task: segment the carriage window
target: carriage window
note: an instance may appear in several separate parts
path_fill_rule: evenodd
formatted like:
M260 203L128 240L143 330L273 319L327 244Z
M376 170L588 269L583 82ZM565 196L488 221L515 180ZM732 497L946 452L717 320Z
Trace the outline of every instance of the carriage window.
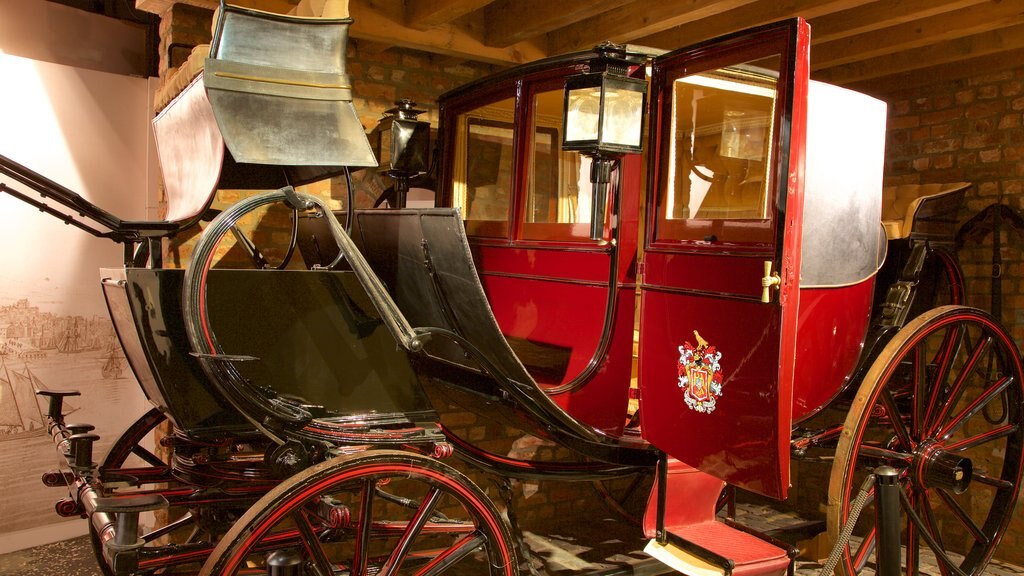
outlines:
M685 224L679 221L716 220L756 221L768 219L773 127L778 77L777 71L760 66L743 65L704 72L676 79L671 86L670 137L663 148L662 164L666 169L661 178L661 199L659 219L659 237L675 239L700 239L707 230L703 226Z
M527 240L570 240L589 241L589 234L591 186L589 181L590 161L577 152L562 151L560 130L563 124L563 105L564 91L561 86L557 89L538 93L533 100L532 137L530 141L528 187L522 227L520 238Z
M497 237L508 236L509 205L512 188L514 98L509 98L457 116L457 140L455 150L455 174L453 190L453 205L461 208L466 222L466 230L469 235Z

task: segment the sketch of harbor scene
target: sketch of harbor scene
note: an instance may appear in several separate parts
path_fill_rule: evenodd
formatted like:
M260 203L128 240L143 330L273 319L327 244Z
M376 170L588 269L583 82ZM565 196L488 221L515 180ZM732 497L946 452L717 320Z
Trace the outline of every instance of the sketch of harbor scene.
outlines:
M63 496L58 489L44 488L39 480L43 472L58 468L59 461L52 440L46 432L46 403L34 392L49 389L81 391L81 396L67 399L64 412L69 421L93 423L102 439L97 443L96 454L99 459L123 431L148 407L126 361L109 318L102 316L63 315L42 311L27 299L19 299L8 305L0 305L0 482L23 497L3 500L0 504L5 521L4 531L36 526L42 518L53 522L52 505Z

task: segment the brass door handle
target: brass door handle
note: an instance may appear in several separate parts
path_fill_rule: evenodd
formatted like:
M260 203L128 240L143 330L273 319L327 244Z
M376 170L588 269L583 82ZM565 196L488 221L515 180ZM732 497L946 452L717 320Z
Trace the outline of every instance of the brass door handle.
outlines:
M770 288L774 287L778 290L781 283L781 279L778 273L772 273L772 261L764 261L764 275L761 281L762 289L761 301L768 304L771 300Z

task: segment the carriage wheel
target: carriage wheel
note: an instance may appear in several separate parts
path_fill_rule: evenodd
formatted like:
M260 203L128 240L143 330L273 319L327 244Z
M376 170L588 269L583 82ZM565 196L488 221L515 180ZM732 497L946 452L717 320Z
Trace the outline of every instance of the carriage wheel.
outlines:
M154 469L165 465L159 458L142 445L143 440L151 435L156 428L166 421L166 416L154 407L141 417L121 435L109 449L100 467L100 471L114 471L128 467ZM88 522L91 547L98 564L104 576L115 576L103 555L103 544L92 523Z
M958 306L946 306L926 312L907 324L885 347L864 378L846 420L830 476L828 526L833 543L849 518L851 505L865 476L874 468L886 464L898 470L900 484L924 528L907 522L908 510L901 510L902 563L907 574L916 574L922 562L935 561L944 576L955 572L930 549L929 536L965 574L978 574L985 568L1010 520L1020 486L1024 448L1024 386L1020 356L1010 336L986 312ZM855 530L855 541L843 549L840 565L848 576L861 572L873 559L875 537L873 495L869 498Z
M142 445L143 440L151 436L152 432L167 420L166 415L156 408L152 408L123 433L115 443L111 446L100 467L101 470L114 470L122 468L127 464L134 465L131 459L138 458L140 466L160 467L167 466L164 462Z
M220 542L200 573L206 575L267 574L268 564L296 566L294 573L329 575L343 572L354 576L400 574L486 574L511 576L518 573L518 560L509 529L488 497L465 476L442 462L413 453L378 450L333 458L303 471L281 483L245 513Z
M165 554L140 561L139 574L159 573L164 574L195 574L200 564L212 548L223 528L210 530L210 520L200 518L200 509L188 509L174 517L166 516L158 517L158 526L140 535L150 549L159 548L163 539L170 539L174 542ZM167 416L155 407L141 417L119 437L109 450L100 467L100 478L105 483L117 482L119 476L133 476L145 483L178 485L165 470L170 466L143 445L145 439L152 437L153 432L167 421ZM104 576L116 576L103 555L103 544L93 524L88 522L92 549ZM129 495L138 491L137 487L128 487L123 490L105 487L103 496ZM174 548L183 544L193 546L188 550ZM168 511L160 513L166 515Z

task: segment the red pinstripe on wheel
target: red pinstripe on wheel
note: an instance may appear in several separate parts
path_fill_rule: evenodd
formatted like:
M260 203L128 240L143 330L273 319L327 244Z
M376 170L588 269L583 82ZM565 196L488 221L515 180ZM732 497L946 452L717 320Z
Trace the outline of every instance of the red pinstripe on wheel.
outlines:
M849 519L849 504L865 463L880 459L900 470L900 479L931 536L939 536L933 502L942 507L974 537L974 544L968 543L962 568L969 573L985 567L1008 524L1020 485L1024 455L1024 412L1019 403L1024 396L1023 369L1014 341L987 312L958 306L946 306L923 313L912 321L891 340L869 370L849 412L837 452L830 487L830 531L834 536ZM984 519L979 523L953 499L952 476L938 463L944 457L970 460L969 449L1006 439L1004 460L996 462L993 479L980 472L967 482L965 490L984 484L997 489ZM976 423L966 439L953 436L996 398L1007 404L998 422L985 415L988 429L978 432ZM847 547L842 564L848 576L856 573L867 561L875 531L871 530L856 553ZM911 569L919 559L918 527L911 525L904 534L907 545L906 568ZM979 383L976 379L979 369L988 369ZM899 369L910 371L901 377ZM861 518L872 515L866 509Z
M214 553L204 569L203 574L233 574L241 568L252 550L258 546L271 529L310 500L318 495L337 491L342 485L359 479L390 475L424 482L432 486L439 487L459 501L472 518L478 529L484 530L487 545L496 556L503 574L511 576L517 573L517 560L507 528L483 493L455 470L442 463L423 456L393 451L373 451L353 456L337 458L320 464L286 481L254 506L236 525ZM427 566L437 564L461 544L465 544L465 539L460 539Z

